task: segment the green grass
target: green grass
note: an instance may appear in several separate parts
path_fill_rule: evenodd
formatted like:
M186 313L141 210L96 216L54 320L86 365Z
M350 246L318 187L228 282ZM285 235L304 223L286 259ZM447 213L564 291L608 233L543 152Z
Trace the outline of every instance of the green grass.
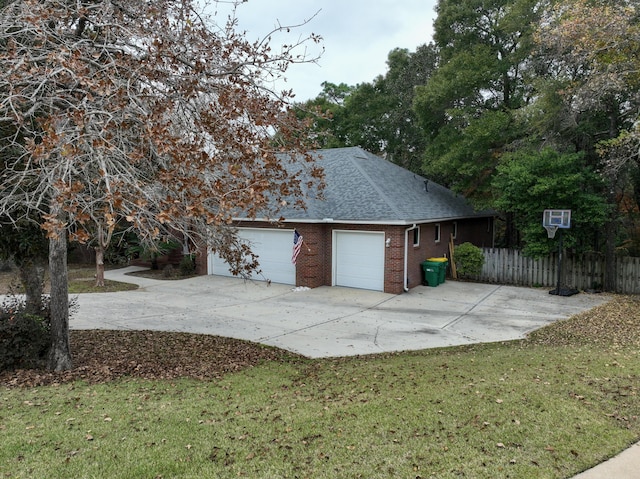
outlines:
M99 287L95 286L95 276L96 270L94 266L90 265L70 265L68 271L68 285L70 294L110 292L133 290L139 287L135 284L109 280L105 280L105 287ZM0 294L18 293L22 293L23 289L19 280L17 271L10 271L0 272ZM45 274L45 290L48 291L48 273Z
M108 292L115 292L139 289L136 284L126 283L105 279L104 283L105 283L104 287L99 287L95 285L95 280L92 276L91 278L69 278L69 294L93 293Z
M30 389L0 389L0 477L23 478L359 478L568 478L614 454L640 438L638 379L640 375L640 359L635 348L557 347L521 342L505 343L356 358L270 363L227 376L217 382L127 380L98 385L78 383Z
M96 271L95 266L83 265L85 266L70 266L68 271L69 291L70 294L92 293L103 292L116 292L121 291L134 290L138 288L137 284L114 281L106 279L104 287L99 287L95 285L95 275Z

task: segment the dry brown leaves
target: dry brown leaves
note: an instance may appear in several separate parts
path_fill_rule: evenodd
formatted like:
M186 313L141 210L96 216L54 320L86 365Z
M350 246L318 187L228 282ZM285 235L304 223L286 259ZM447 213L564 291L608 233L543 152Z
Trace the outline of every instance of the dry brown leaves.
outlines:
M82 380L92 383L101 383L124 377L152 379L171 379L183 377L202 379L217 379L228 373L252 367L265 361L292 361L302 358L292 353L240 340L214 336L150 331L93 331L71 331L71 346L74 357L75 369L62 373L54 373L42 370L24 370L0 372L0 384L11 387L28 387ZM630 296L615 296L609 302L577 315L567 320L554 323L531 334L529 339L530 343L555 346L591 344L609 347L640 347L640 297Z
M552 345L578 345L591 344L616 347L640 346L640 297L616 295L608 302L563 321L557 322L530 334L529 339L537 343Z
M33 387L82 380L92 383L102 383L125 377L152 379L173 379L178 378L217 379L228 373L243 370L267 361L291 361L302 357L289 352L244 341L216 336L152 331L118 331L88 330L70 332L70 341L75 367L69 371L58 373L41 370L0 371L0 385L11 387Z

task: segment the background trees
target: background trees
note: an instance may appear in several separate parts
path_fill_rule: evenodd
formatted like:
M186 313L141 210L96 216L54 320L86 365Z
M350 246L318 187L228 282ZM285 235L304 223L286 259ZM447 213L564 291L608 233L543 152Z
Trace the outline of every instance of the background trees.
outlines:
M330 119L315 125L332 139L328 146L359 145L465 194L479 206L495 208L504 220L497 244L524 248L531 253L545 251L544 231L540 225L543 208L575 208L573 231L580 240L568 246L605 253L608 262L606 288L613 289L615 252L640 253L640 126L640 65L637 57L640 43L640 13L635 2L624 0L593 2L586 0L537 1L533 0L439 0L433 44L419 47L414 54L400 48L388 54L388 71L370 83L344 88L339 102L331 103L332 95L324 94L314 101L330 114ZM531 194L546 189L545 195Z
M395 49L388 54L387 64L388 69L385 75L380 75L371 82L352 86L323 83L323 91L314 99L298 106L301 117L314 119L313 130L322 147L360 146L389 160L415 172L420 172L423 152L426 144L424 136L413 107L416 86L424 84L436 69L438 58L436 48L432 44L419 46L414 53L404 49ZM314 115L318 112L325 117Z
M639 211L631 200L637 158L638 82L638 13L635 4L622 0L604 3L575 0L542 3L525 0L451 2L442 0L438 4L434 38L440 53L440 66L426 84L417 88L415 107L427 138L424 168L426 174L464 193L480 205L492 207L503 213L505 220L504 245L524 246L529 252L542 252L540 214L546 208L573 208L578 210L573 230L583 241L571 246L605 252L608 265L604 288L612 289L614 280L614 253L621 244L619 213ZM589 176L599 171L601 182ZM535 194L546 189L546 195ZM630 227L624 233L629 239Z
M440 0L437 6L434 39L440 55L440 66L426 84L417 88L415 110L422 124L428 142L423 167L425 173L435 179L478 200L487 201L490 179L503 151L523 134L513 112L530 101L531 87L524 81L533 44L533 34L538 15L537 2L532 0L494 0L489 2L478 0Z
M267 41L250 43L234 30L234 20L220 24L205 16L190 0L69 2L62 0L27 0L6 5L0 12L0 151L5 161L0 178L0 215L14 223L28 216L42 218L41 226L49 237L53 339L49 364L52 369L70 368L66 276L66 239L93 243L99 254L107 245L117 223L135 229L142 240L151 242L170 228L195 241L207 239L220 254L242 269L242 255L232 248L233 232L227 227L235 211L277 217L277 206L295 197L302 204L301 174L304 170L317 179L322 175L311 164L289 169L278 156L285 142L292 158L308 149L304 127L289 107L290 91L277 94L262 86L264 76L280 77L291 63L301 61L294 43L274 55ZM279 143L272 138L276 129Z
M562 205L562 209L572 209L571 228L565 232L564 241L565 246L580 252L591 251L600 230L610 212L605 200L599 193L602 189L603 179L585 162L584 153L560 153L553 149L548 148L537 151L528 151L524 150L505 154L497 170L492 186L495 190L500 192L494 205L501 212L511 213L521 238L525 253L535 256L546 255L555 250L555 243L547 239L547 233L541 226L542 212L551 205Z
M613 289L615 281L614 256L617 246L624 242L633 249L638 240L633 238L639 205L636 201L638 149L632 146L638 143L638 121L640 113L640 64L637 53L640 43L639 13L635 3L622 0L612 2L594 3L583 0L568 0L551 6L547 9L538 33L541 55L549 65L553 80L560 86L551 91L560 101L565 131L550 131L550 138L562 138L566 131L575 132L573 145L577 151L584 151L601 171L606 184L601 193L612 208L603 232L607 262L605 289ZM628 226L623 232L620 228L625 220Z

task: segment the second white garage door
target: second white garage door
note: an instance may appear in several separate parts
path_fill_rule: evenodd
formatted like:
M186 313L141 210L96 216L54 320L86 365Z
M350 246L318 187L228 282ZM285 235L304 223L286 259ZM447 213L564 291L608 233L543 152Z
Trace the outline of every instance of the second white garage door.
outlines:
M385 237L384 232L333 231L333 285L384 291L384 271Z
M269 280L275 283L291 284L295 286L296 278L296 268L291 262L294 230L278 230L254 228L240 228L237 235L249 244L253 253L257 255L260 264L261 274L252 274L252 279L261 280ZM210 252L208 262L208 274L231 276L227 263L216 254Z

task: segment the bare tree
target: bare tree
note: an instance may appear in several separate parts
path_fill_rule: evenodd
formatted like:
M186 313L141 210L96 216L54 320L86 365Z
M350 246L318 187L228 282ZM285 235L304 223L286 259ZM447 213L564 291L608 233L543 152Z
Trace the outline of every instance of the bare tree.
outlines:
M197 11L193 0L79 0L26 0L6 5L0 12L0 133L0 152L11 153L0 176L0 214L18 222L23 211L43 218L42 226L50 239L50 263L52 287L52 345L49 368L64 369L71 367L68 333L68 299L66 283L66 239L94 244L99 267L116 225L124 223L136 231L143 241L151 242L169 229L180 232L193 241L209 240L224 258L239 260L231 245L234 238L228 228L236 212L277 217L277 207L294 198L298 206L303 207L302 173L320 181L321 172L312 164L304 128L289 106L293 91L276 92L266 86L269 80L281 77L292 63L310 61L303 46L320 40L317 36L305 37L274 51L268 38L251 43L235 31L236 21L233 15L221 24ZM286 163L304 158L303 164L292 169ZM281 152L285 143L290 154L284 161Z

